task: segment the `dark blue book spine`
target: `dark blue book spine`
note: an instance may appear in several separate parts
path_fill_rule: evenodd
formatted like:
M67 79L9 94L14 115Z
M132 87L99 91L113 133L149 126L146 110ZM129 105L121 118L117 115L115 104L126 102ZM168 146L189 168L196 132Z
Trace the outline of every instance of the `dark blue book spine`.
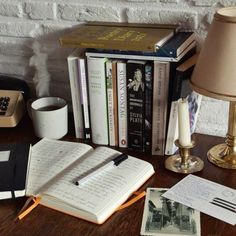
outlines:
M156 53L157 56L162 57L178 57L179 55L178 49L181 47L185 48L190 45L189 44L193 42L193 32L179 32L177 33L161 47L160 48ZM186 46L183 46L184 45Z
M144 148L146 152L150 152L151 150L152 131L152 103L153 95L152 97L153 89L153 63L149 63L145 65L145 108L144 123L145 121L144 128Z

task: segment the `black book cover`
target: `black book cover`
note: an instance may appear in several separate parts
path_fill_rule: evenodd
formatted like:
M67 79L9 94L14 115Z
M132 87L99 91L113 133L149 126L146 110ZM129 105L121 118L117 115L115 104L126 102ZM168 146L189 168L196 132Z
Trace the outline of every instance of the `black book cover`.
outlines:
M192 65L191 67L184 71L179 71L181 70L176 69L176 75L174 88L173 92L172 101L175 101L179 99L181 95L182 84L184 81L185 80L189 80L191 76L195 65ZM187 92L189 92L188 90Z
M143 134L144 130L144 116L145 102L144 104L145 98L145 81L144 83L145 75L145 61L141 61L129 60L127 63L127 93L128 127L128 148L134 148L137 150L144 150Z
M153 63L150 62L145 65L145 110L144 123L145 121L144 128L144 148L146 152L152 151L151 150L152 130L152 105L153 95L152 97L153 91Z
M191 57L196 54L196 47L195 47L188 51L181 60L177 62L171 62L170 65L170 75L169 88L168 105L168 110L167 117L169 117L170 108L171 106L171 101L172 103L174 96L175 98L177 94L175 93L178 93L177 88L180 88L177 81L176 80L176 68Z
M1 191L5 193L9 192L12 198L21 196L22 192L16 192L19 191L24 191L26 186L26 181L28 165L28 161L30 152L30 143L17 143L15 144L0 144L0 199L8 198L5 194L1 194Z

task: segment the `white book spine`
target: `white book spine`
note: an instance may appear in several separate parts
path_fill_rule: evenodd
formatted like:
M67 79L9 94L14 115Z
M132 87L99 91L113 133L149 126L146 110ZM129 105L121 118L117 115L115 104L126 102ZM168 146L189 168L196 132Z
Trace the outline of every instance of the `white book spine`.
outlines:
M178 124L178 105L177 101L172 101L171 106L169 118L168 130L167 133L166 144L165 151L165 155L170 155L174 154L177 149L177 148L174 143L177 138L178 134L177 128Z
M167 128L167 118L168 106L169 90L170 72L170 63L166 62L168 63L165 63L165 69L164 74L165 72L164 79L165 77L164 82L163 101L163 111L162 116L163 124L162 129L163 127L162 134L162 138L163 136L162 142L162 154L160 155L164 155L165 149L166 138Z
M116 126L115 128L114 106L113 87L113 83L116 81L113 81L112 72L113 69L112 64L113 62L110 60L106 62L106 74L107 92L107 101L108 119L108 125L109 141L109 145L111 146L115 146L116 144L115 130Z
M81 101L79 91L80 93L79 83L79 79L78 62L78 58L73 56L68 56L67 60L68 64L69 79L70 83L71 91L72 102L73 114L74 118L75 132L76 138L82 138L84 137L83 128L83 118L82 114Z
M118 62L117 65L117 84L118 104L118 113L119 139L119 147L127 147L127 137L128 139L127 132L127 89L126 66L126 62Z
M79 79L80 77L80 86L81 102L83 111L84 129L84 135L85 139L90 139L90 128L89 111L88 92L87 88L88 88L87 84L86 71L85 59L79 58L78 61L78 66L80 74Z
M165 63L157 61L154 61L154 72L153 95L153 115L152 120L153 124L152 133L152 155L162 155L164 154L166 126L167 107L168 101L168 97L169 75L169 62Z
M92 142L96 143L94 144L108 145L108 127L107 108L106 85L105 70L105 66L106 58L96 58L88 57L88 77L90 106L91 122Z

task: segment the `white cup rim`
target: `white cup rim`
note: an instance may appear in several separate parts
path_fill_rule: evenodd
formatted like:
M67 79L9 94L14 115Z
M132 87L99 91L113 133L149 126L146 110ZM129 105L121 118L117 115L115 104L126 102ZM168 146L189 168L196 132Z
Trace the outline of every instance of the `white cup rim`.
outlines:
M33 110L38 111L38 109L42 108L42 107L54 105L59 105L60 107L56 109L53 110L58 110L63 108L68 105L67 104L67 103L63 98L57 97L53 97L49 96L51 97L45 97L39 98L32 102L31 107ZM47 111L39 111L42 112L49 112Z

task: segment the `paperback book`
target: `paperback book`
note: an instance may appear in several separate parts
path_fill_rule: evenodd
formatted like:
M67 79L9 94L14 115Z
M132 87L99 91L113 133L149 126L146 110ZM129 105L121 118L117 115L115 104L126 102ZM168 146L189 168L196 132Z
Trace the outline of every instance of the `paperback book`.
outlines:
M153 62L148 62L145 66L145 102L144 121L144 149L146 152L150 152L151 151L152 141L152 109L153 103L152 99L153 89Z
M121 60L117 62L117 84L118 104L118 115L119 143L119 147L127 147L128 143L128 139L127 120L127 80L126 61L122 60Z
M166 134L166 125L168 102L168 94L170 75L170 64L169 62L163 63L165 62L154 61L154 71L153 92L153 96L152 119L152 149L151 151L152 155L163 155L164 153L165 142Z
M108 122L109 143L110 146L118 146L118 112L117 101L118 103L117 94L117 61L111 59L106 62L106 75L107 95L107 102Z
M87 124L87 132L89 129L89 121L90 120L86 121L82 118L87 118L88 114L88 108L87 108L88 104L82 106L82 102L81 85L82 77L86 77L85 70L85 64L86 64L84 56L84 52L79 49L77 49L71 53L67 58L68 68L69 77L71 92L72 103L74 122L75 130L75 134L76 138L84 138L88 135L90 136L90 134L85 134L85 124ZM86 113L85 109L87 109L87 113ZM85 89L87 88L82 88Z
M145 110L145 67L146 61L128 60L127 63L127 96L128 118L128 147L136 149L144 152L144 128L145 122L144 118Z
M88 71L88 81L89 95L90 105L91 123L92 141L93 143L103 145L108 145L109 141L108 130L108 125L107 106L106 83L105 65L108 60L107 58L99 58L87 57Z

